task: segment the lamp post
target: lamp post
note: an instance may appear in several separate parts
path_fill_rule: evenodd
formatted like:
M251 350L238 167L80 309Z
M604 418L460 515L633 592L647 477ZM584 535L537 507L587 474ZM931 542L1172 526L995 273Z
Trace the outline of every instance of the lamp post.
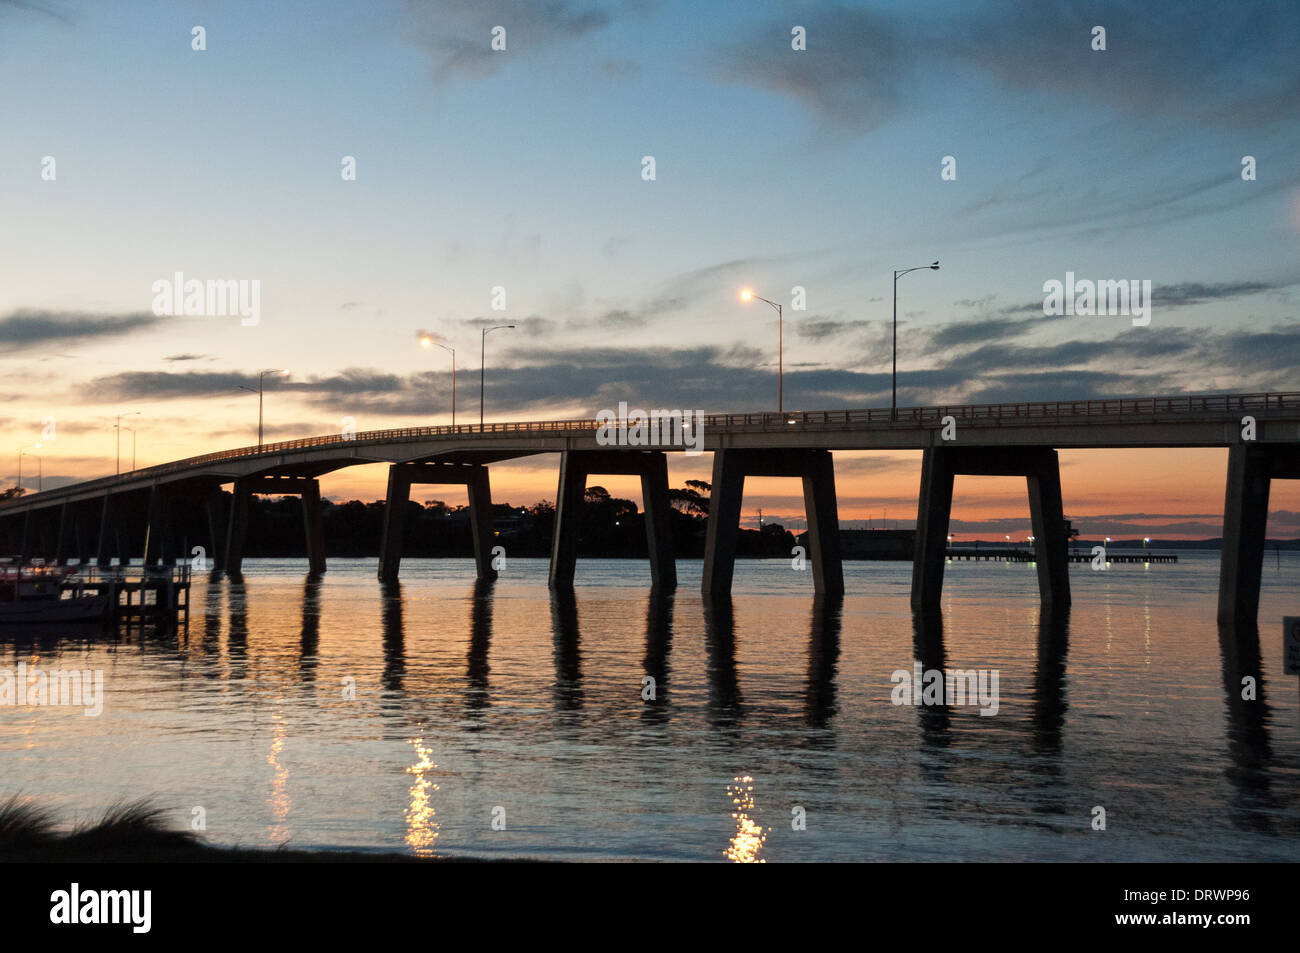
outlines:
M270 373L276 374L287 373L287 370L281 369L273 369L269 371L260 371L258 388L255 390L244 385L237 385L238 388L258 395L259 401L258 448L263 447L263 403L264 381L265 374Z
M926 269L939 270L939 262L935 261L930 266L918 266L893 272L893 356L891 380L891 421L897 419L897 386L897 282L900 277L913 271Z
M116 442L116 456L115 473L120 475L120 444L121 420L124 416L141 415L143 412L136 411L117 415L115 424Z
M746 301L753 300L763 301L777 310L778 314L778 413L783 413L783 309L782 305L755 294L751 290L747 289L741 292L741 299Z
M455 427L456 409L456 374L455 349L436 341L429 335L423 335L420 339L421 346L425 348L436 346L448 351L451 356L452 378L451 401L451 421L453 428Z
M133 472L136 468L136 430L127 426L126 430L132 434L132 462L131 469Z
M486 334L497 329L514 329L516 325L501 325L482 329L481 336L480 386L480 430L482 430L484 420L484 394L485 342Z
M39 443L20 448L18 463L18 487L20 491L22 487L22 458L29 450L41 448L42 444ZM41 455L29 454L37 457L40 475L38 478L38 492L42 489L43 483L43 461Z

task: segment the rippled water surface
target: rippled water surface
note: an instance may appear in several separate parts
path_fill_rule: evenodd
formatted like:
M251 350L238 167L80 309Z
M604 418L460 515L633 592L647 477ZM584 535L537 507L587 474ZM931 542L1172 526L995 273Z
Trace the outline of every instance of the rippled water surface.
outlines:
M308 581L299 560L248 560L242 581L198 579L188 627L173 635L2 634L0 665L103 669L106 695L99 718L71 708L0 707L1 793L22 792L70 819L96 814L116 798L150 796L181 826L202 806L209 840L224 844L341 847L450 855L713 860L1300 859L1300 740L1297 678L1281 675L1281 615L1300 615L1300 556L1268 554L1258 634L1223 632L1214 624L1218 554L1182 554L1179 564L1072 569L1074 608L1065 622L1040 623L1034 568L1017 563L950 564L941 622L914 619L909 608L910 564L847 562L844 600L815 601L808 576L783 561L741 561L731 602L708 606L698 592L700 562L680 562L681 587L668 598L651 598L643 562L582 560L575 600L551 599L544 560L513 560L494 587L477 589L470 560L405 560L400 590L382 590L372 560L334 560L320 581ZM918 660L927 668L998 670L999 711L982 717L978 706L895 706L890 675ZM1259 680L1258 700L1240 699L1243 677ZM1091 829L1096 805L1106 809L1106 831ZM800 807L807 829L791 826Z

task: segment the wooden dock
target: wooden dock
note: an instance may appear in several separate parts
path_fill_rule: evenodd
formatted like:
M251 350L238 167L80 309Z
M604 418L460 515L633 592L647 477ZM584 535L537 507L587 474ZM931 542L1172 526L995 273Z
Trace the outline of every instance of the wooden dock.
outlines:
M173 566L144 566L136 565L101 567L88 565L60 580L60 598L73 599L92 598L105 593L108 597L108 620L115 622L171 621L188 620L189 593L191 572L188 564Z
M946 558L950 561L995 561L1028 563L1036 561L1033 550L1009 548L999 549L955 549L951 548L946 551ZM1176 563L1178 559L1176 554L1139 551L1129 551L1117 552L1111 551L1106 554L1106 563L1157 564ZM1090 553L1072 552L1067 557L1069 562L1082 563L1091 563L1094 557Z

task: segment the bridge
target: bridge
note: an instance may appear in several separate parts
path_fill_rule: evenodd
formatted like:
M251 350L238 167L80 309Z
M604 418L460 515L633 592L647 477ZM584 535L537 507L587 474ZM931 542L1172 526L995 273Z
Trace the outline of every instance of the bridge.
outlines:
M594 419L424 427L319 436L211 453L23 496L0 504L0 535L7 553L54 562L175 562L178 546L171 525L177 506L193 506L205 512L209 538L202 542L218 570L241 571L252 495L297 495L302 499L307 556L312 574L326 570L319 477L350 466L387 463L389 475L379 566L380 580L397 579L402 553L406 505L412 484L458 484L467 486L478 578L492 580L490 465L545 452L561 455L549 583L555 590L573 587L577 547L577 510L591 474L640 475L653 586L677 585L668 510L667 453L696 449L714 454L702 587L710 595L731 591L744 481L748 475L802 478L808 527L808 556L817 593L843 593L833 451L923 450L911 600L918 612L939 607L954 479L957 474L1014 475L1026 478L1040 595L1045 610L1069 606L1068 550L1058 463L1059 449L1220 447L1228 450L1219 606L1222 621L1253 621L1257 616L1270 480L1300 478L1300 393L1226 394L879 409L707 415L695 434L672 430L673 442L629 447L625 428L611 444L609 429Z

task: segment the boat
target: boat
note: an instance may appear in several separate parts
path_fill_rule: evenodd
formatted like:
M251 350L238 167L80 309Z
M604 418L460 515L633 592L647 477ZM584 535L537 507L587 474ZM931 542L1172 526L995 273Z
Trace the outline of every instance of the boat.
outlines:
M112 594L105 588L84 589L77 580L79 568L41 564L28 564L10 560L0 562L0 624L62 623L103 620L109 618L112 605Z

